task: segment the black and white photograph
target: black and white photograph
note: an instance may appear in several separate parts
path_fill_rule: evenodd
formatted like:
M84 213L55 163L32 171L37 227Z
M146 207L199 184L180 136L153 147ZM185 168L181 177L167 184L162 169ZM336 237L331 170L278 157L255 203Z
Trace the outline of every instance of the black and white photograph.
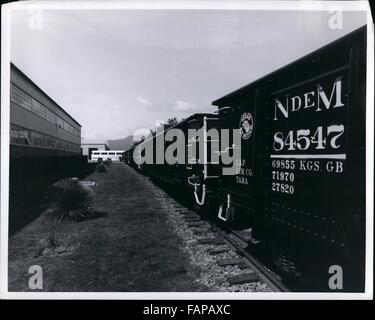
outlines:
M369 1L142 1L18 1L2 5L1 106L1 226L0 292L3 299L266 299L373 299L374 26ZM159 309L151 305L143 310L143 315L194 315L227 314L226 306L189 306L183 309Z

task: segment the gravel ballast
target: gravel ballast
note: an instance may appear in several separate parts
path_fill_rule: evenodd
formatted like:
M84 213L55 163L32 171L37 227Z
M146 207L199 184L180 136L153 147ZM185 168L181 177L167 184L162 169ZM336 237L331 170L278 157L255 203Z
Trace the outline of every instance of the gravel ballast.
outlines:
M245 274L251 272L250 268L244 268L240 269L237 265L219 266L217 262L221 260L230 259L241 259L241 256L232 248L228 251L224 251L217 254L211 254L210 251L224 249L229 246L225 243L218 245L213 243L201 244L198 240L209 238L218 239L218 233L207 227L207 232L200 234L194 233L194 228L189 221L186 221L185 216L193 217L192 221L199 217L196 213L185 213L189 210L182 206L149 180L145 178L150 188L161 203L168 216L168 222L173 228L182 241L181 247L182 251L187 253L191 264L201 271L200 276L196 281L205 286L214 292L271 292L272 290L262 281L233 285L229 283L228 278L233 276Z

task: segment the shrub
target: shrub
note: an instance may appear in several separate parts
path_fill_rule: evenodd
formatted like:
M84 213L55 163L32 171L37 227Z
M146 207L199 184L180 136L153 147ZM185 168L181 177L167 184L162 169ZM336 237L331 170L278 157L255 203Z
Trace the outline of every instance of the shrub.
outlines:
M44 205L49 208L49 216L57 219L60 221L79 221L87 219L93 215L92 206L94 199L94 194L91 189L80 184L78 178L65 178L55 183L48 188L45 194L45 201Z
M106 166L102 163L99 163L96 168L97 171L100 172L106 172L107 170Z
M103 164L109 167L111 163L111 160L109 159L105 159L107 160L103 161Z

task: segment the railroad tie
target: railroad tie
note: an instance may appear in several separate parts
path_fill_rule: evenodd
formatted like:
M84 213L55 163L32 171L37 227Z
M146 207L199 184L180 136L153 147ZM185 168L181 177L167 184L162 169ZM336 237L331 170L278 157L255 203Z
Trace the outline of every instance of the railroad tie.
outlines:
M217 263L218 265L223 267L228 266L232 266L237 265L240 269L244 269L249 267L249 266L244 259L240 258L231 258L229 259L225 259L217 261Z
M194 234L199 235L207 233L209 230L206 228L193 228L192 230Z
M196 213L191 211L192 210L185 209L178 212L181 213L179 214L186 216L192 215L196 216L197 215Z
M202 221L198 218L200 217L195 216L191 216L187 217L185 215L184 220L189 223L192 222L199 222Z
M245 248L250 244L244 240L240 238L234 237L231 235L228 237L233 241L241 248Z
M203 244L213 244L218 245L225 244L225 241L223 239L210 237L208 238L204 238L198 239L198 243Z
M172 210L173 209L177 212L179 212L183 210L184 210L184 208L172 206Z
M227 280L228 281L230 285L237 285L247 283L259 282L259 278L257 274L253 272L248 272L242 274L231 276L228 277Z
M187 224L188 227L200 227L205 226L205 223L202 221L188 221Z
M217 255L223 253L228 252L233 250L234 249L227 246L222 246L224 247L216 248L208 250L208 253L212 255Z

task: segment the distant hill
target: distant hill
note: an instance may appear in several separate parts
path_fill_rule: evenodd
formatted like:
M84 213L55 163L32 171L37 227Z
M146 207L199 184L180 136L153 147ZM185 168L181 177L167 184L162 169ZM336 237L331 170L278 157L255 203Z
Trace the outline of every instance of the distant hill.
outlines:
M131 135L127 137L122 139L112 140L107 140L108 145L111 150L126 150L130 148L133 144L133 136Z

